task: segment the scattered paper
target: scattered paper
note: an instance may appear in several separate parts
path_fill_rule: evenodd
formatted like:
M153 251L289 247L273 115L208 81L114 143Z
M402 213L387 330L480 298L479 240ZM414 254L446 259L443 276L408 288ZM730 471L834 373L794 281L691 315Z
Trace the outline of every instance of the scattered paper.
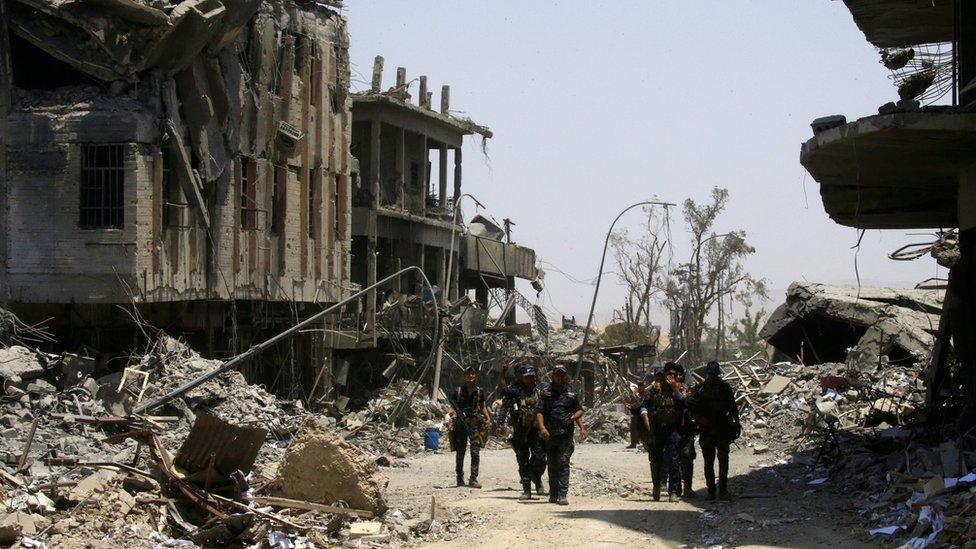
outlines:
M873 536L880 535L884 535L888 536L896 534L899 531L905 528L904 526L896 525L895 525L869 530L869 535Z

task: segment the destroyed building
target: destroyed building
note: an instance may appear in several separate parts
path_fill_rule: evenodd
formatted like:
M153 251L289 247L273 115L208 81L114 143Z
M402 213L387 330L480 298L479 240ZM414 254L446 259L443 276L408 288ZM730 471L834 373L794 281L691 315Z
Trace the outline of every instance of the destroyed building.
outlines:
M439 110L434 108L426 77L420 75L416 101L411 95L405 68L397 68L395 85L383 91L383 57L376 57L370 90L352 94L351 152L358 159L360 184L352 196L351 281L365 288L409 266L420 267L438 295L428 296L418 272L394 280L388 287L372 289L367 295L356 335L336 344L349 349L374 349L370 351L343 353L341 381L352 384L346 373L351 370L365 386L385 385L387 378L377 376L373 368L351 368L344 362L366 363L386 368L392 360L411 363L429 348L432 316L429 302L448 303L472 292L483 313L489 309L491 292L514 292L515 279L537 280L534 250L512 243L508 224L499 224L486 214L477 215L466 226L460 216L460 200L465 193L462 187L462 147L465 136L477 135L486 140L494 134L486 127L450 113L450 86L441 87ZM509 322L514 323L515 309L498 302ZM485 316L477 315L483 326Z
M107 351L131 345L134 323L119 307L132 304L145 323L181 336L210 356L230 356L306 313L350 294L349 271L351 180L348 39L344 17L323 2L192 0L162 7L123 0L87 2L28 0L5 2L0 59L10 69L0 91L9 115L4 117L2 179L2 300L27 322L45 321L64 344L90 344ZM328 339L320 335L301 340L293 351L319 365L329 361Z
M830 362L847 363L860 368L873 368L883 364L907 365L926 362L930 357L942 308L943 294L942 290L903 290L880 288L837 286L795 282L788 288L786 300L770 316L759 335L773 346L777 355L774 360L786 360L802 364L820 364Z
M926 383L930 405L936 405L954 395L963 397L960 427L976 422L976 276L972 275L976 258L976 170L976 116L971 112L976 96L976 4L968 2L902 0L883 2L875 0L843 0L868 41L879 49L881 63L891 71L901 99L881 105L877 114L850 121L838 115L817 119L813 124L814 136L801 146L800 162L820 185L820 193L828 215L839 224L860 229L950 229L929 247L938 261L950 270ZM951 243L951 253L946 253L946 243Z

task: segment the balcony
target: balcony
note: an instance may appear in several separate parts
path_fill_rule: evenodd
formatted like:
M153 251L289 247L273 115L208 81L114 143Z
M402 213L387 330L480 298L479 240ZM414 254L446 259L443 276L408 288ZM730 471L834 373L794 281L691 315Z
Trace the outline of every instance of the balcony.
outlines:
M821 193L827 214L839 224L863 229L958 227L957 196L962 171L976 162L976 114L941 111L916 112L871 116L820 132L801 146L801 163L821 186Z

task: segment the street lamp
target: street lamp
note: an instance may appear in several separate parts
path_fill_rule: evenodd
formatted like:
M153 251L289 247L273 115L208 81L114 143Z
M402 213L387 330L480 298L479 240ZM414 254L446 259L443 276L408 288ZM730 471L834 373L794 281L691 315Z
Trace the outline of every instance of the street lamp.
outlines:
M466 197L472 199L481 209L486 207L473 196L467 192L456 198L453 208L450 245L447 265L445 287L442 297L442 304L446 310L450 297L450 291L452 280L453 262L455 239L461 202ZM442 339L437 349L433 381L431 391L431 399L436 400L440 382L442 361L443 357L443 343L446 339ZM443 321L439 317L438 324ZM441 325L441 330L443 330L443 325Z
M631 205L620 212L613 221L606 235L598 274L585 329L576 367L574 374L574 379L580 374L586 345L593 318L594 310L601 282L609 241L616 223L626 212L638 206L653 205L660 205L666 208L670 206L676 206L676 204L656 201L643 201Z

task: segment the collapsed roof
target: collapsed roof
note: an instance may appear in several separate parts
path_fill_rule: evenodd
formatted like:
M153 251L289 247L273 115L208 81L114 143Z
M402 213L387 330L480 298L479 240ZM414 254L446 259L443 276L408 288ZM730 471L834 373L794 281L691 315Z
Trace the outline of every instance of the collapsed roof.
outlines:
M788 288L786 301L774 311L759 334L780 353L806 364L817 364L827 362L844 362L861 368L876 367L885 356L890 363L916 363L929 358L938 328L944 293L938 290L913 290L844 286L832 286L815 283L795 282Z
M138 73L153 68L173 73L187 66L193 57L206 47L216 51L231 43L245 27L261 6L261 0L187 0L171 5L160 2L142 2L138 0L18 0L8 3L8 17L11 31L52 56L93 77L106 82L135 80Z

